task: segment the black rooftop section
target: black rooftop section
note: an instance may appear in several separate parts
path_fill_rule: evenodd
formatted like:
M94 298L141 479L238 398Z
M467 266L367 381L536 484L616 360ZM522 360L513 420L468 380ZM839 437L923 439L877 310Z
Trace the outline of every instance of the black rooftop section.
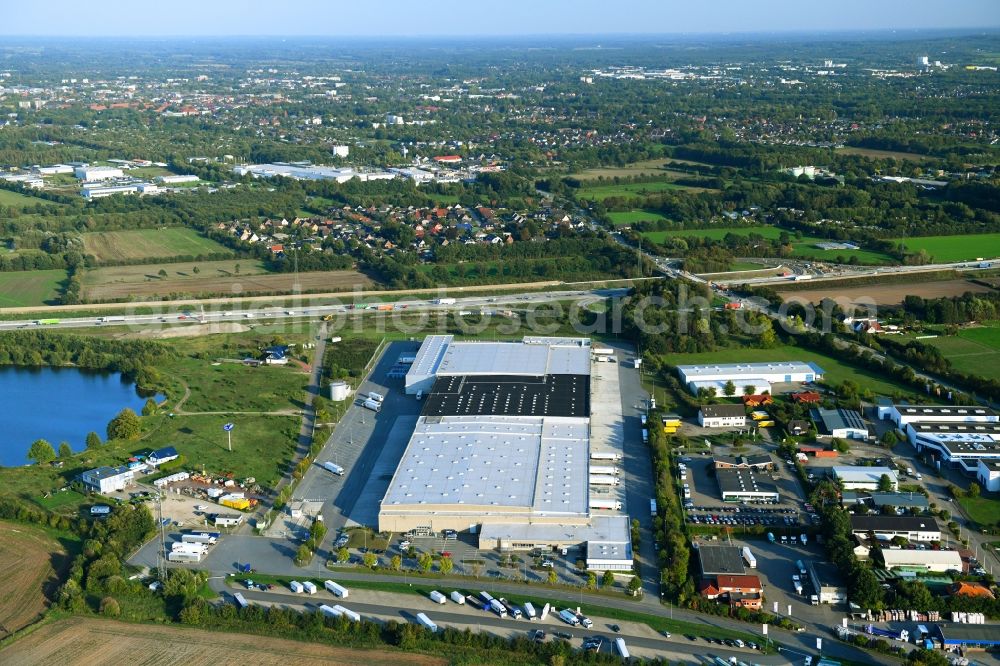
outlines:
M743 575L747 573L742 557L740 548L733 546L709 545L701 544L698 551L701 572L701 576L718 575L722 574Z
M539 377L530 377L509 375L473 376L438 376L422 412L422 416L481 416L492 415L586 417L590 415L590 377L586 375L547 375Z

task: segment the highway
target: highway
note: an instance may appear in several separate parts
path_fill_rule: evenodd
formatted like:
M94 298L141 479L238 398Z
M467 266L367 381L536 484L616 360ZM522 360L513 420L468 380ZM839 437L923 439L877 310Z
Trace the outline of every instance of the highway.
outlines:
M177 305L167 302L157 304L163 308L170 308L173 312L113 314L97 316L0 321L0 330L88 328L99 326L124 326L142 328L150 327L191 326L229 322L237 322L248 325L264 321L297 320L329 316L331 332L336 332L336 324L353 315L403 316L418 313L427 315L453 311L485 312L499 314L506 310L568 300L576 301L583 305L609 297L624 296L628 291L627 287L614 289L570 290L518 293L499 296L478 295L442 299L419 300L407 298L394 302L376 302L357 304L338 303L316 304L305 301L302 306L281 307L265 305L259 308L237 307L231 310L220 309L206 310L200 307L188 307L177 313ZM137 309L137 304L119 304L119 310ZM239 305L245 299L233 299L233 305Z

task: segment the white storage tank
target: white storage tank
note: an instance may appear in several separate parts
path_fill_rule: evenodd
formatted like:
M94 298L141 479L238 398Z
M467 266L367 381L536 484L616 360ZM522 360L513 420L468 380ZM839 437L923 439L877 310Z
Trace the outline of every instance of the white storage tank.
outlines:
M331 383L329 387L330 395L330 399L333 401L345 401L350 395L351 391L350 387L346 382L338 380Z

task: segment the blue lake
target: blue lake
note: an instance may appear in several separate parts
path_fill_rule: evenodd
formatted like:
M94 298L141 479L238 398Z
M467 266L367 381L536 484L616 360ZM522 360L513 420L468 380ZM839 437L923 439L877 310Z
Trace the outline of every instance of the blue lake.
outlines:
M134 383L124 380L120 374L89 371L72 368L29 368L0 366L0 404L4 408L2 433L0 437L0 466L19 466L29 463L26 454L32 442L38 439L46 439L57 449L61 442L67 441L75 452L85 449L85 437L93 430L104 440L108 422L122 409L128 407L140 414L146 398L138 394Z

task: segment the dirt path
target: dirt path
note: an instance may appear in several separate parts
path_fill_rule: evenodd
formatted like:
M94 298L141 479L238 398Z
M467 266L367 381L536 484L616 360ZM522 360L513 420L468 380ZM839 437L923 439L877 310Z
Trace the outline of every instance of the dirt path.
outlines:
M324 666L330 664L364 664L368 666L442 666L448 662L439 658L399 651L354 649L268 637L208 631L183 627L131 624L91 618L73 618L48 624L0 651L0 662L7 666L29 666L53 664L71 664L75 666L107 665L214 666L221 664L252 664L256 666Z

